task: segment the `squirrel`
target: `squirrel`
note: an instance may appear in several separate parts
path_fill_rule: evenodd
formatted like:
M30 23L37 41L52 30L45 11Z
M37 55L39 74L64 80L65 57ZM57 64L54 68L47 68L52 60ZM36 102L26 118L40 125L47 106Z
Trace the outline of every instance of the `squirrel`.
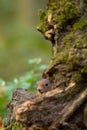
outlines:
M52 89L52 84L49 80L49 79L44 78L42 79L41 80L37 82L37 86L38 94L41 94L46 92Z

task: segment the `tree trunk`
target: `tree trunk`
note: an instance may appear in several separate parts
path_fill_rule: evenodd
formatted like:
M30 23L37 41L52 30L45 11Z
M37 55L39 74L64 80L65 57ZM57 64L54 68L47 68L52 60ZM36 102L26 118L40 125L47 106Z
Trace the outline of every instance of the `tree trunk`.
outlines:
M44 71L42 75L42 79L48 79L52 86L50 90L39 95L35 96L23 90L15 90L13 98L9 105L10 116L8 116L9 122L5 123L5 127L6 126L12 122L21 122L23 126L23 130L82 130L86 128L87 128L87 106L86 108L87 102L86 104L87 98L87 1L85 0L48 0L46 6L46 12L40 10L39 14L40 18L40 23L37 29L45 36L45 38L51 41L53 52L52 58L49 64L49 67ZM23 94L21 94L21 91L24 91ZM22 100L22 97L26 97L24 98ZM16 104L15 101L15 97L16 99Z

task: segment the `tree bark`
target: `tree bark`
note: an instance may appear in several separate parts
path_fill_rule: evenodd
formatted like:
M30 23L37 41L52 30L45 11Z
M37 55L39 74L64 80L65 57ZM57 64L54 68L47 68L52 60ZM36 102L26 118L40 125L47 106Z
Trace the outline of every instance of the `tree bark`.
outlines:
M13 98L9 105L10 116L8 116L8 119L11 119L9 123L5 124L5 126L8 126L12 121L21 122L24 130L81 130L87 128L87 102L86 104L87 98L87 1L85 0L48 0L46 6L46 12L40 10L39 14L40 18L40 23L37 29L43 34L46 39L50 40L52 45L53 53L49 66L42 74L42 78L49 79L49 80L52 84L52 88L51 90L40 95L40 96L36 95L36 96L31 94L27 92L22 95L21 94L20 92L25 90L16 91L17 95L13 96ZM22 98L19 99L19 97L23 97L24 94L25 99L21 100ZM15 101L15 96L16 98L16 104Z

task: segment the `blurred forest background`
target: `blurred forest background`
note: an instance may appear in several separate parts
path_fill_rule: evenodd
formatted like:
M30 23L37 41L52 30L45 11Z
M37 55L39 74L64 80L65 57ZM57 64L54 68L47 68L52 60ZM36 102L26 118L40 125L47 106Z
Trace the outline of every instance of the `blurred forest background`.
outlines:
M38 32L36 28L39 23L38 10L41 9L45 9L45 4L46 0L0 0L0 116L4 116L6 112L6 106L11 98L13 90L19 87L21 87L28 90L33 92L36 93L36 83L41 77L42 71L46 68L51 56L51 46L49 42L45 40L45 38Z
M45 8L45 2L46 0L43 1L41 0L0 0L0 77L6 80L11 80L15 77L22 75L30 69L28 64L28 60L32 58L42 57L43 63L48 63L50 58L51 51L50 47L52 46L48 43L47 45L48 40L47 42L42 35L38 32L36 28L39 22L38 11L41 8Z

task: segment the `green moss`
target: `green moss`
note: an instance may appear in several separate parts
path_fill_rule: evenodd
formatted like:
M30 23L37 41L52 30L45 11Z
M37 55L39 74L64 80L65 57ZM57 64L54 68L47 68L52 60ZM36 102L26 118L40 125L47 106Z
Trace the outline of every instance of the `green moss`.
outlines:
M87 74L87 67L83 67L85 68L80 69L81 74Z
M70 92L69 90L67 93L70 97L68 98L72 99L74 95L76 95L78 93L78 89L73 87Z
M59 31L60 30L66 25L64 24L68 24L68 21L71 20L76 17L78 13L78 9L76 4L73 3L69 0L57 0L59 1L54 0L50 0L48 6L47 5L47 9L46 13L41 10L39 11L40 23L38 27L38 30L42 31L40 32L45 32L47 30L47 26L48 24L47 19L50 13L51 14L52 12L52 19L53 23L57 24L56 25L56 29L57 27Z
M79 59L74 55L70 57L68 63L69 61L69 68L67 69L72 70L78 69L79 65Z
M50 0L50 4L49 2L50 6L49 11L57 9L57 4L56 0Z
M83 46L81 42L79 42L81 41L77 42L75 46L77 47L75 48L81 49Z
M46 28L48 24L47 21L48 15L54 10L56 10L57 6L57 2L56 4L55 0L50 0L49 7L46 13L42 10L40 8L39 12L40 24L39 24L37 29L42 32L44 33L47 29L48 28Z
M74 4L70 2L70 0L65 1L67 0L60 0L59 3L60 6L56 12L53 16L53 20L56 24L57 22L57 27L58 29L62 29L64 25L68 20L73 19L73 16L74 18L77 14L77 6Z
M40 24L39 24L37 29L42 32L45 32L46 28L45 25L46 27L46 15L44 11L40 9L39 12Z
M63 64L61 63L66 63L67 61L68 53L67 52L63 52L63 53L60 54L60 52L58 58L56 59L60 62L59 63Z
M78 22L74 24L73 29L73 31L75 31L79 29L82 30L86 25L87 27L87 19L83 18L81 18Z
M73 40L73 32L69 32L69 34L68 34L63 38L62 43L64 45L68 45L66 44L70 45L68 44L69 42L71 46L71 44L70 41Z
M50 67L52 65L53 67L53 64L57 64L55 63L60 64L66 64L67 63L68 51L64 51L64 49L60 54L61 49L59 48L57 49L60 49L59 52L55 53L55 54L52 58L52 62L50 63Z
M80 82L82 79L82 77L80 73L76 73L72 75L71 80L73 82Z

